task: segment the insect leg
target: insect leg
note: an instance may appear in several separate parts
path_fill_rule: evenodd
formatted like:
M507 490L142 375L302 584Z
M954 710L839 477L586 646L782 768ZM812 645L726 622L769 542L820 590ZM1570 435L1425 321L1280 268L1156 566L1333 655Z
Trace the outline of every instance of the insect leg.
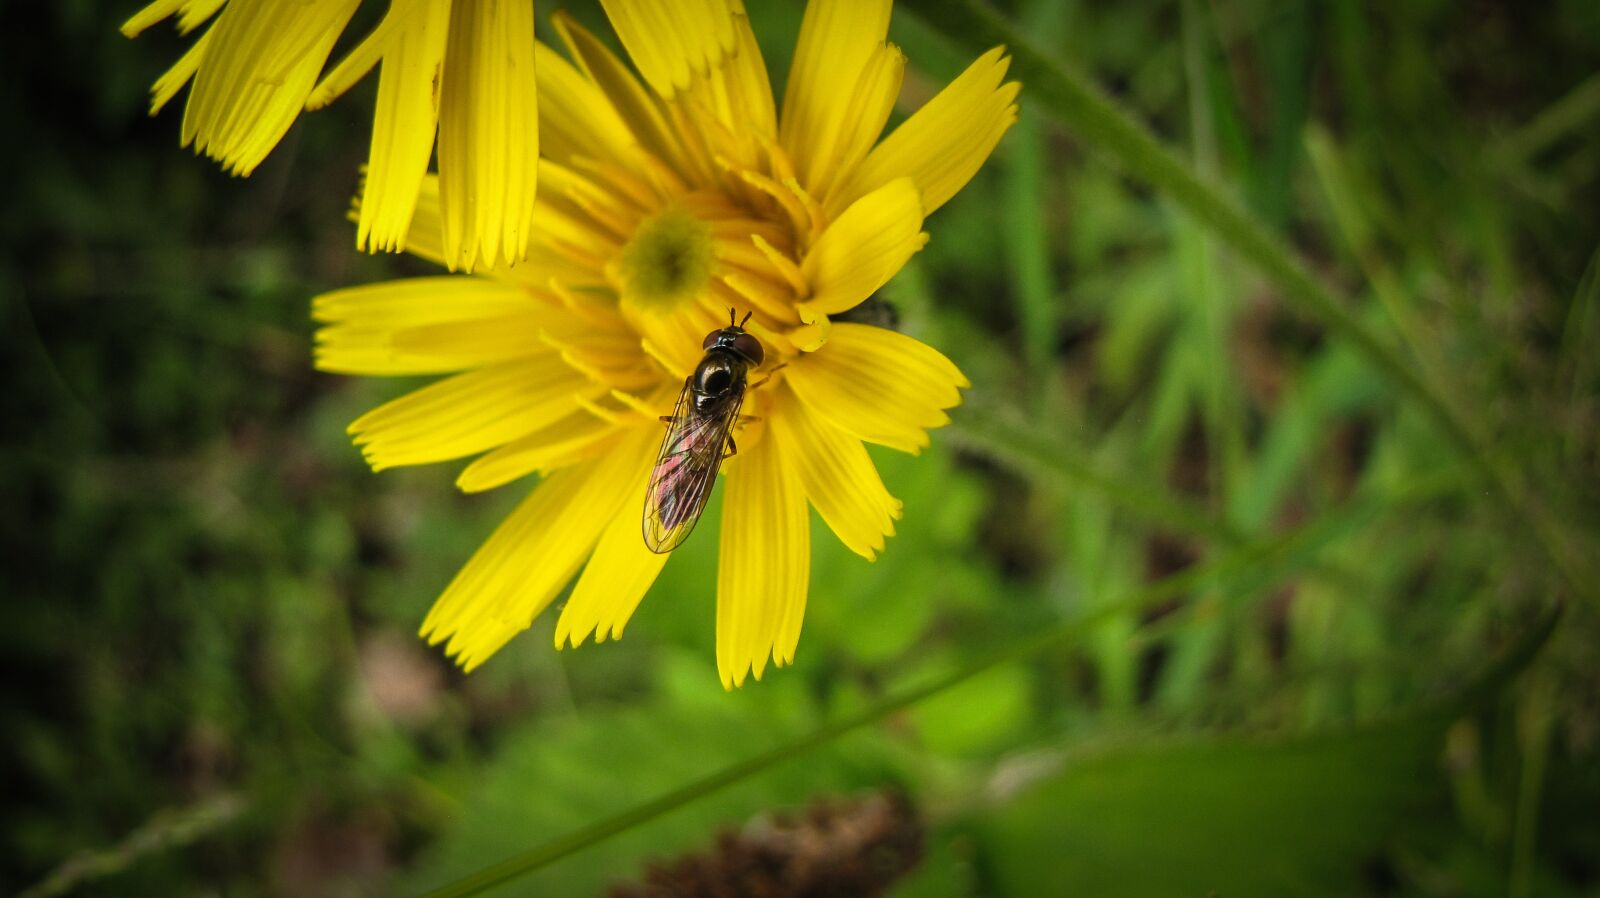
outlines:
M777 366L770 371L760 380L749 385L747 389L755 389L763 385L769 381L776 372L788 366L788 363L784 363Z
M723 456L724 459L731 457L737 454L737 448L735 440L731 434L727 438L727 449Z

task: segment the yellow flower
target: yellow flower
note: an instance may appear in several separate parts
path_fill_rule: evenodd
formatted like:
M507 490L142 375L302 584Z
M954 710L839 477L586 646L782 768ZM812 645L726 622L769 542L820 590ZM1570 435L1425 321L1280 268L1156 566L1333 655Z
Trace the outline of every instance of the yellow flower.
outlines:
M542 480L451 582L424 622L421 633L472 670L523 629L577 576L554 631L557 646L618 637L667 558L648 551L640 534L645 488L675 398L701 356L704 335L727 324L730 307L755 312L748 328L765 347L767 383L748 391L735 455L726 462L717 593L717 661L723 683L730 688L794 657L807 596L810 560L808 502L847 547L872 560L902 509L882 484L864 441L918 453L968 382L938 351L895 331L829 319L863 302L924 245L923 220L967 183L1016 117L1016 83L1002 83L1009 62L999 47L986 54L881 142L877 142L900 88L906 59L886 38L888 1L813 0L806 12L782 113L778 116L760 52L742 13L734 16L732 49L721 62L696 69L694 19L663 29L612 13L636 60L693 74L669 97L640 83L599 40L559 13L553 21L573 63L542 44L536 49L543 156L527 261L474 276L427 277L340 290L317 298L318 365L325 370L368 375L451 374L357 419L350 429L374 469L476 456L457 479L463 491L484 491L538 471ZM434 261L446 256L437 189L425 181L409 247Z
M248 175L265 159L301 112L329 104L382 62L357 242L360 249L402 251L436 139L446 265L467 270L525 258L535 200L538 148L532 0L391 0L387 14L371 34L323 77L327 57L362 0L155 0L121 26L129 38L173 15L182 34L213 22L152 88L151 115L158 113L188 82L193 81L181 128L181 143L220 162L233 174ZM645 53L638 56L651 83L668 95L731 51L734 16L724 0L678 0L677 6L710 26L682 35L691 56L659 61ZM630 46L663 0L605 0Z

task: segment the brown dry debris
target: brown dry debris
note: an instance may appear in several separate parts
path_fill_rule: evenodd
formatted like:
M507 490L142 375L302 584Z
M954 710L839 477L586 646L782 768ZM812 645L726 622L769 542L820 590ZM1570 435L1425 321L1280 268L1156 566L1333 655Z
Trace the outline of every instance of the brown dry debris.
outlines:
M857 798L816 800L803 811L759 818L740 830L723 830L712 848L648 865L642 882L615 886L607 898L838 898L879 895L921 859L923 826L903 794L881 791Z

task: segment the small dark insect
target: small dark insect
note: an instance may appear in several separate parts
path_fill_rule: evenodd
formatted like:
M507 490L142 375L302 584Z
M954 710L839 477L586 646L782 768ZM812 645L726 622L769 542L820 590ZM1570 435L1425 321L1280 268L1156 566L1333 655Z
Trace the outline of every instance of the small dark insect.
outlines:
M706 354L684 384L672 415L660 418L668 428L652 472L645 501L642 531L646 546L655 553L668 553L686 541L702 514L722 461L738 451L731 432L738 419L746 390L766 381L747 384L747 371L761 365L765 354L759 340L743 329L751 314L734 324L735 312L730 309L730 326L709 333L702 344Z

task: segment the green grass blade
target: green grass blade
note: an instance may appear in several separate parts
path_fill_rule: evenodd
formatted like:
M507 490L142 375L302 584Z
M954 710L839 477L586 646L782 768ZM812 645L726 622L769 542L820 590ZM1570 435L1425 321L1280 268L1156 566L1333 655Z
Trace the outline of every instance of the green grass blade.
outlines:
M1596 248L1576 291L1563 329L1556 369L1558 376L1567 378L1569 401L1576 402L1593 377L1597 331L1600 327L1600 248ZM1575 435L1568 434L1569 445L1575 441Z
M1023 110L1013 133L1013 150L1006 176L1004 225L1007 237L1007 261L1018 314L1025 359L1033 376L1045 376L1054 358L1055 339L1059 323L1058 305L1051 272L1050 235L1046 207L1053 178L1047 164L1049 132L1037 111ZM1048 41L1060 34L1061 7L1051 2L1036 2L1027 10L1031 26Z
M1506 165L1517 167L1525 165L1535 156L1567 135L1578 132L1600 114L1600 72L1586 79L1528 123L1503 139L1493 149L1492 154Z
M1223 545L1236 546L1245 543L1246 535L1209 513L1205 508L1133 479L1100 470L1083 452L976 402L959 408L950 435L958 445L977 452L1027 476L1048 483L1064 494L1083 490L1108 499L1147 524L1219 540Z
M1391 383L1411 399L1474 464L1511 515L1521 519L1571 591L1600 607L1600 596L1587 562L1578 557L1559 524L1531 493L1519 469L1498 455L1481 425L1450 405L1408 365L1394 348L1308 271L1294 253L1220 186L1206 180L1103 91L1079 73L1041 51L1027 35L982 0L912 0L906 5L957 43L975 52L1000 43L1008 46L1014 60L1014 73L1026 85L1025 102L1041 103L1076 132L1114 158L1129 173L1165 193L1278 286L1288 300L1313 315L1338 338L1346 340Z

